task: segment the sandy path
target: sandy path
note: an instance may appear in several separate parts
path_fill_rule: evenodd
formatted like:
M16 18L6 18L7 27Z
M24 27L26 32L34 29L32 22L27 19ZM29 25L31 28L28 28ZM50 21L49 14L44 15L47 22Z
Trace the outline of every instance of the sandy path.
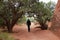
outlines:
M34 28L39 25L34 25L32 22L31 28L31 32L28 32L27 30L27 26L24 24L20 26L19 25L15 25L14 29L12 30L15 32L17 33L13 33L12 36L17 40L59 40L59 38L50 31L48 30L41 30L38 28Z

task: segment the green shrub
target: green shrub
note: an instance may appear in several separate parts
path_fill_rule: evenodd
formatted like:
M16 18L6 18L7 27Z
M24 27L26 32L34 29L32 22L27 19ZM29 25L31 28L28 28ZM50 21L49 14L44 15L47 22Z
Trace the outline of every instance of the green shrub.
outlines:
M24 23L26 21L26 17L24 15L23 17L19 19L17 23Z
M5 40L14 40L14 38L8 35L10 34L6 33L0 33L0 39Z
M0 26L4 25L3 24L3 19L1 17L0 22Z

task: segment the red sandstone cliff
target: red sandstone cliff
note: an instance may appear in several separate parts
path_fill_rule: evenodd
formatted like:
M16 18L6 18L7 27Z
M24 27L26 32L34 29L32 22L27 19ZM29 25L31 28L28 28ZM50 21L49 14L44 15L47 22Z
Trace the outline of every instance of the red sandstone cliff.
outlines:
M52 20L51 30L56 34L59 36L60 36L60 0L58 0L58 2L55 9L54 14Z

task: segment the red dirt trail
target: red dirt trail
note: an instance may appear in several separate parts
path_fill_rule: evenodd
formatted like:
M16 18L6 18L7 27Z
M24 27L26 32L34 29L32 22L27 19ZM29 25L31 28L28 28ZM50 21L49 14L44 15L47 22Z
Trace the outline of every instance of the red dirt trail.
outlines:
M49 30L42 30L39 28L37 28L35 27L39 25L34 25L34 23L32 23L31 28L31 32L29 32L28 33L26 24L20 25L15 25L13 29L14 32L16 32L16 33L12 33L12 35L15 39L16 40L60 40L58 37Z

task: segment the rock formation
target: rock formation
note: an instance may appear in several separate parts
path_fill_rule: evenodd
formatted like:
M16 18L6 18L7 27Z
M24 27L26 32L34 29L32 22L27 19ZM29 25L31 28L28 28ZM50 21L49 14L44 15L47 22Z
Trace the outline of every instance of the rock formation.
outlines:
M60 35L60 0L58 0L58 2L55 9L52 20L51 19L52 22L51 29L55 34Z

